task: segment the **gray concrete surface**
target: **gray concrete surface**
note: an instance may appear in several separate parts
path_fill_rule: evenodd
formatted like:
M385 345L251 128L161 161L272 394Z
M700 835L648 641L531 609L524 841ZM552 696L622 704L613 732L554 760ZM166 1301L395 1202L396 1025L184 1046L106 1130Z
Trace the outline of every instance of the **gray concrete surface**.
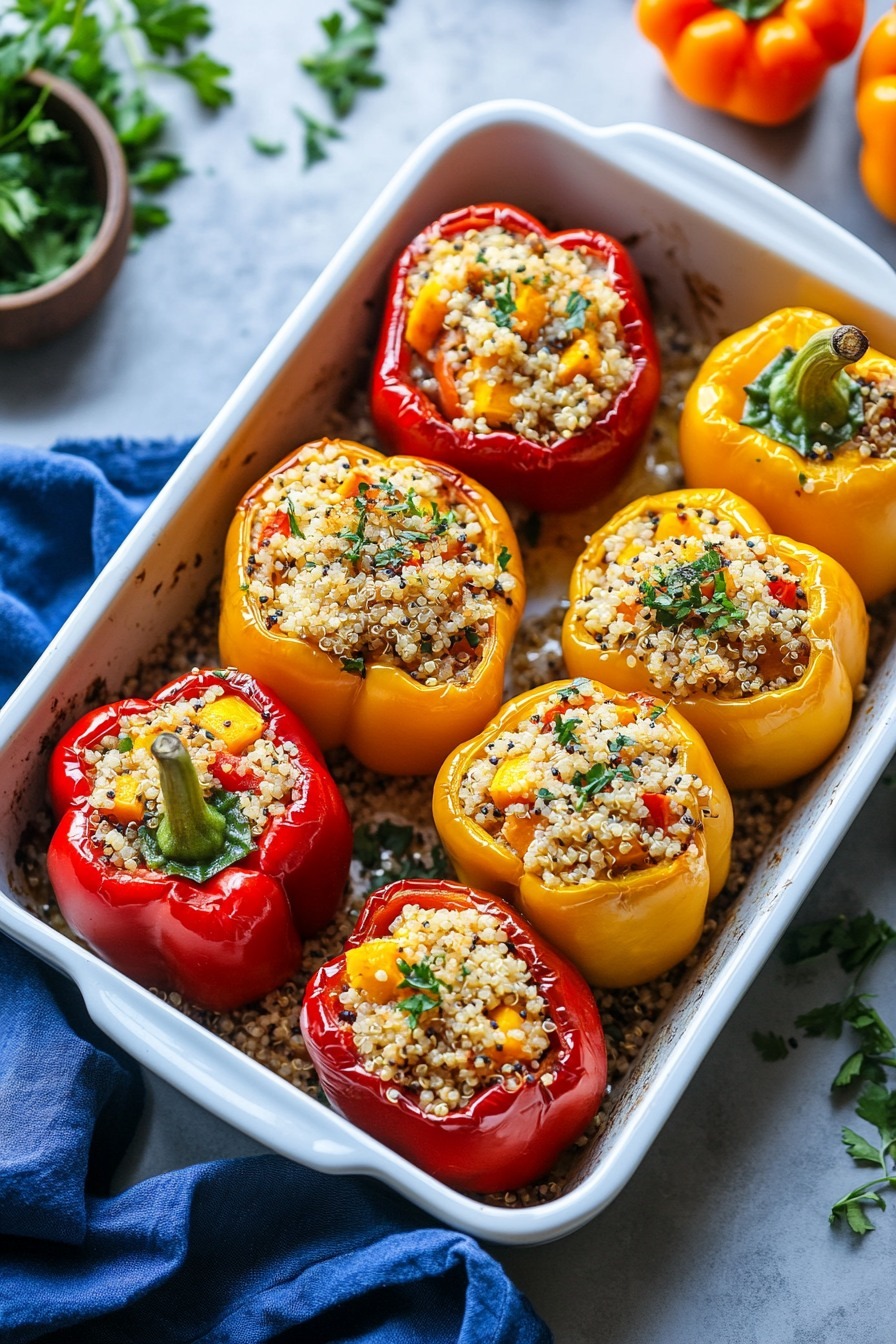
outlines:
M665 82L657 55L634 31L628 0L455 0L450 5L398 0L381 40L386 87L363 98L328 162L302 175L293 104L323 112L318 95L296 68L296 56L316 46L315 22L336 0L315 0L300 7L273 0L219 0L213 49L235 67L236 106L216 118L196 113L180 90L164 92L177 111L171 138L193 171L168 197L176 222L131 257L103 308L77 331L38 351L0 356L0 441L43 446L68 435L197 433L203 428L407 153L445 117L477 101L500 96L536 97L596 125L637 119L682 132L732 156L808 200L896 262L896 230L875 214L861 192L855 165L858 145L851 104L856 58L833 72L816 107L791 128L761 132L684 104ZM878 1216L879 1230L861 1242L827 1226L826 1209L857 1180L838 1138L851 1110L830 1098L828 1085L846 1050L836 1042L804 1042L786 1062L764 1064L749 1043L751 1030L788 1030L797 1012L838 996L842 976L830 965L793 973L772 959L743 1001L639 1171L615 1204L584 1230L550 1247L496 1251L562 1344L805 1344L891 1344L896 1336L891 1302L896 1246L896 1207ZM880 784L804 909L806 918L872 908L896 924L895 792ZM121 1177L124 1184L196 1161L260 1151L257 1146L151 1078L149 1106ZM248 145L249 134L289 141L288 154L262 159ZM896 1019L892 969L878 980L881 1012ZM889 7L884 0L870 0L869 24Z

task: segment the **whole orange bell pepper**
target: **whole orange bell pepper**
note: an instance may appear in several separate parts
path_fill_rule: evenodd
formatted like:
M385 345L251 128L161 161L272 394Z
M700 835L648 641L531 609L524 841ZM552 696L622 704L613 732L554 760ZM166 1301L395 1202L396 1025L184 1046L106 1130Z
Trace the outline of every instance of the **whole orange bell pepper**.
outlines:
M793 119L813 101L830 66L847 58L858 42L864 18L864 0L638 0L635 17L643 35L661 50L671 81L681 94L697 103L759 125L780 125Z
M863 141L859 163L860 175L865 189L874 206L891 221L896 222L896 157L893 152L896 141L896 5L888 14L884 15L870 33L862 53L858 76L856 114Z
M460 747L444 762L433 793L433 816L443 844L462 881L516 903L526 918L595 985L618 987L642 983L671 968L694 948L703 928L707 901L719 893L728 875L733 818L730 796L702 739L677 711L648 695L630 695L585 678L542 686L510 700L480 734ZM590 807L620 775L640 796L646 829L654 835L665 832L670 822L665 796L641 785L641 744L652 740L657 719L674 745L677 775L697 777L705 788L698 824L684 853L654 861L636 849L601 860L601 844L592 837L597 875L579 882L547 881L526 857L532 840L555 815L589 817ZM493 746L501 738L508 752L490 780L488 810L505 819L500 834L492 834L481 820L478 805L472 815L465 803L468 774L476 764L492 763ZM618 736L608 744L609 759L592 760L576 732L583 708L596 707L615 716ZM516 735L537 729L535 748L529 751ZM550 788L536 788L532 769L552 780ZM553 770L572 777L572 788L553 782Z
M723 340L708 356L686 396L679 427L679 449L687 487L724 487L745 498L758 508L774 531L819 548L841 563L858 585L866 602L872 602L896 587L896 458L891 427L896 390L896 358L870 348L856 327L841 327L833 316L808 308L787 308Z
M343 744L367 767L386 774L434 774L452 748L481 727L501 703L506 659L525 603L525 583L517 540L504 508L488 491L448 466L406 457L390 458L354 442L320 440L301 447L257 483L240 503L226 539L218 642L223 660L261 678L304 720L324 750ZM338 657L317 642L328 632L318 627L305 636L281 630L277 591L257 595L252 586L260 555L274 541L282 558L278 582L286 582L289 565L311 567L311 572L338 568L342 592L363 608L369 599L364 584L385 575L408 598L401 613L396 598L385 602L384 622L416 622L415 601L425 603L427 552L439 546L446 557L461 552L469 543L450 506L453 499L471 510L480 528L472 555L496 576L488 629L464 631L464 651L470 674L432 684L414 676L396 659L361 647L356 656ZM303 559L292 557L283 542L298 539L303 550L305 514L296 514L287 484L292 469L324 461L326 452L335 447L346 468L341 500L322 499L313 508L342 521ZM439 478L441 502L395 492L383 476L387 468L414 467ZM366 536L375 519L385 517L395 526L391 545L377 551ZM443 569L442 582L462 582Z
M677 572L685 580L665 593L652 568L638 568L637 556L628 562L643 581L633 589L635 612L647 611L652 621L637 644L638 650L656 643L656 629L677 628L707 644L711 639L735 644L748 612L726 597L724 560L714 573L704 566L716 584L703 581L693 560L710 555L700 537L696 511L733 526L743 540L763 539L778 571L770 581L771 596L779 608L805 607L804 635L808 648L803 674L785 685L741 696L684 684L672 693L674 706L701 735L729 788L771 788L805 774L828 758L847 731L855 692L865 673L869 621L860 594L849 574L826 554L772 533L758 510L728 491L691 489L642 498L622 508L592 539L575 566L570 585L570 604L562 634L565 663L573 676L598 677L622 692L666 693L655 686L646 665L634 652L636 636L610 641L586 626L589 598L600 586L607 540L636 519L656 519L655 537L664 536L684 563Z

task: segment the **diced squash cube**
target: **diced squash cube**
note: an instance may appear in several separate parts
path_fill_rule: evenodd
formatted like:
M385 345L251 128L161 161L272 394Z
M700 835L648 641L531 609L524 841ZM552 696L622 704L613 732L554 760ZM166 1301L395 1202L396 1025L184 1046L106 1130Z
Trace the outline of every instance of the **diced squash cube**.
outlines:
M139 795L142 786L139 775L124 774L116 776L114 784L114 799L105 799L98 809L103 813L113 816L115 820L124 824L142 822L144 815L144 804Z
M529 814L523 816L512 814L506 817L502 829L503 838L514 852L521 858L525 855L534 838L537 826L537 818Z
M158 729L145 728L139 731L132 730L130 734L133 750L150 749L153 742L162 730Z
M622 565L626 565L644 550L644 542L637 540L632 540L624 547L617 557L615 563Z
M369 487L374 486L379 478L372 469L360 466L354 468L338 488L337 495L343 499L357 497L361 492L359 488L363 483Z
M497 426L512 422L516 409L511 400L517 393L516 387L511 383L490 383L483 379L473 383L473 412L474 418L484 417L490 426Z
M616 709L617 719L620 726L627 726L634 722L637 717L637 711L629 706L616 704Z
M345 954L346 968L346 978L349 986L376 1004L385 1004L396 999L398 986L405 977L397 964L400 946L395 939L372 939L354 948L347 949Z
M203 729L212 733L214 737L222 741L226 749L234 754L239 755L258 740L264 729L264 719L256 709L239 696L224 696L206 705L197 713L197 723Z
M425 281L409 309L405 332L405 339L415 351L425 358L436 343L448 311L448 300L443 296L446 291L460 288L463 280L458 276L432 276Z
M681 514L673 510L662 515L657 525L655 536L655 540L663 540L675 537L685 537L702 539L702 532L699 522L689 514Z
M500 1061L513 1061L532 1057L526 1047L526 1043L523 1031L523 1019L515 1009L509 1006L502 1005L490 1015L490 1019L504 1035L503 1047L499 1055Z
M489 789L492 799L497 807L502 810L512 803L527 802L534 802L535 794L528 757L519 756L505 759L497 768Z
M534 285L516 284L514 296L516 307L512 320L513 329L527 342L531 342L537 335L545 321L548 305L546 295Z
M560 355L557 377L557 382L563 387L572 382L575 377L580 374L588 380L592 380L595 372L599 370L601 361L600 349L596 335L590 331L586 331L583 335L571 343Z

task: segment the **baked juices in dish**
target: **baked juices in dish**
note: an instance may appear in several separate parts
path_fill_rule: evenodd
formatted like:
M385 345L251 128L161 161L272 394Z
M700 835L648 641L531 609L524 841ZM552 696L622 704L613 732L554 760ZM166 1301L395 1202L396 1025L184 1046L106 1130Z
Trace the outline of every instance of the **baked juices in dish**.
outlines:
M414 239L395 264L372 381L371 408L379 435L392 450L431 457L467 471L501 496L540 509L558 510L584 507L612 487L623 475L644 437L659 395L659 358L641 282L625 249L609 236L585 228L550 234L540 222L515 207L497 204L468 207L443 216Z
M228 536L221 600L220 645L223 658L264 678L306 721L324 749L344 744L366 765L382 773L432 774L455 745L480 728L501 702L505 662L525 602L525 586L516 537L501 504L473 481L442 465L409 458L387 458L357 443L322 440L302 447L254 487L240 505Z

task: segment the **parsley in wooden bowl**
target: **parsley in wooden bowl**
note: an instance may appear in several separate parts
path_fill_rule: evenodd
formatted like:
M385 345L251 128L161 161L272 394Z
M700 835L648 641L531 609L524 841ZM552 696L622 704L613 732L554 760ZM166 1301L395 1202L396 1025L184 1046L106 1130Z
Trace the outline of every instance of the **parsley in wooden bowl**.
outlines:
M127 164L114 130L94 102L71 83L36 69L7 93L0 108L0 348L28 346L62 333L86 316L101 299L117 274L126 253L132 225Z

